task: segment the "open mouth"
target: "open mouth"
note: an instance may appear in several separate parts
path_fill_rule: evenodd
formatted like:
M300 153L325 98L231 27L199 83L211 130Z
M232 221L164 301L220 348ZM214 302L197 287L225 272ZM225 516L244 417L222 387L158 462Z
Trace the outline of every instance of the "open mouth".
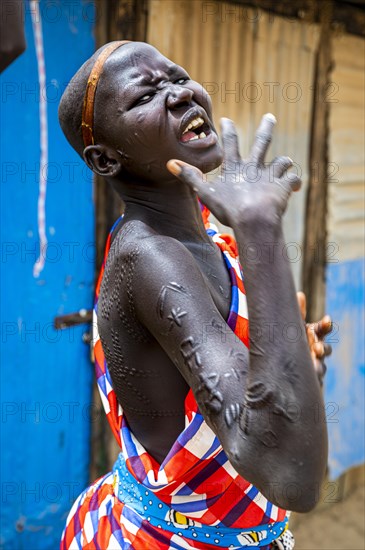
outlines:
M197 116L188 124L184 130L180 141L184 143L201 139L205 139L211 132L209 124L205 122L201 116Z

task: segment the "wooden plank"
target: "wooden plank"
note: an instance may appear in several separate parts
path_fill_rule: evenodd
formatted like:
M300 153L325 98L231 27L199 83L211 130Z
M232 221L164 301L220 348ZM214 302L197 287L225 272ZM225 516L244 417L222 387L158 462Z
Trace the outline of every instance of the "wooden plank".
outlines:
M308 319L318 319L324 314L325 282L327 198L328 184L328 136L329 104L327 100L328 86L330 82L330 74L332 62L332 41L331 32L332 2L322 1L321 29L315 69L313 88L313 100L310 149L310 174L307 194L306 215L306 225L304 239L304 258L302 272L303 289L307 296L307 307Z
M309 23L319 23L321 19L322 8L325 0L319 2L315 0L222 0L220 1L237 5L235 18L245 17L245 9L248 6L257 10L260 9L278 15L292 19L299 19ZM334 0L331 21L331 25L334 30L345 32L361 36L365 36L365 10L363 0Z

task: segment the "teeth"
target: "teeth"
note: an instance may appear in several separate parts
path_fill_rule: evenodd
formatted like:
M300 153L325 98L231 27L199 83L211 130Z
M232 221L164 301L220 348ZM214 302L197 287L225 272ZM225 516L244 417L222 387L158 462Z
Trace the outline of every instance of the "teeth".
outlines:
M189 140L189 142L195 140L205 138L207 137L205 133L206 132L201 132L198 137L196 134L194 137Z
M184 134L190 130L200 126L203 124L204 124L204 120L200 117L196 117L196 118L192 120L186 128L183 133Z
M199 117L200 118L194 119L191 123L193 128L195 128L203 124L204 122L204 120L203 119Z

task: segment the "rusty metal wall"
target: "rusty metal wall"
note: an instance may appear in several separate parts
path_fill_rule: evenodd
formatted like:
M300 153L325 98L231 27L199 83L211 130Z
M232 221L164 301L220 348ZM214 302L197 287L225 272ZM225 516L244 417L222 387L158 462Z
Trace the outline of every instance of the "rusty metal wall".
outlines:
M338 248L338 260L343 261L351 260L364 256L364 189L365 175L364 170L365 132L365 106L364 102L365 74L365 41L361 38L346 34L337 36L333 43L334 70L332 75L333 85L330 98L331 102L330 131L330 170L328 212L328 241L335 243Z
M319 36L318 25L276 16L258 9L252 9L245 6L212 1L188 0L150 0L150 12L148 26L148 42L155 46L165 55L185 67L193 78L204 85L210 94L213 102L216 124L223 115L233 119L238 127L243 155L247 155L256 128L262 115L267 112L273 112L278 120L274 141L269 154L270 159L279 154L291 155L302 175L304 184L301 192L293 196L285 220L285 230L288 247L284 252L290 258L297 286L299 286L302 252L306 184L308 177L308 155L311 111L313 98L312 84L316 49Z
M332 76L334 85L331 91L330 128L329 140L330 152L330 173L328 207L328 230L326 284L326 309L331 315L335 324L335 330L332 337L334 352L328 363L329 367L326 388L327 401L333 403L336 414L328 424L330 445L330 474L334 478L351 466L363 463L365 454L364 441L365 417L364 413L365 377L364 321L365 310L364 205L365 197L364 193L365 109L365 44L364 39L348 35L338 35L333 42L334 70Z

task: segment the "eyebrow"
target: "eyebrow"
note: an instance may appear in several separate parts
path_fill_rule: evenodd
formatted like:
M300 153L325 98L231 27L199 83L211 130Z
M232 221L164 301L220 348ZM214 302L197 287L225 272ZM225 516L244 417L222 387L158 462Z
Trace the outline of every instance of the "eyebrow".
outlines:
M139 85L146 86L153 84L156 79L153 77L146 77L142 76L139 80ZM176 72L181 69L179 65L175 64L171 64L173 65L170 65L165 69L164 70L168 76L170 76Z
M175 64L170 64L166 70L166 72L170 75L177 71L178 70L182 68L179 65Z

